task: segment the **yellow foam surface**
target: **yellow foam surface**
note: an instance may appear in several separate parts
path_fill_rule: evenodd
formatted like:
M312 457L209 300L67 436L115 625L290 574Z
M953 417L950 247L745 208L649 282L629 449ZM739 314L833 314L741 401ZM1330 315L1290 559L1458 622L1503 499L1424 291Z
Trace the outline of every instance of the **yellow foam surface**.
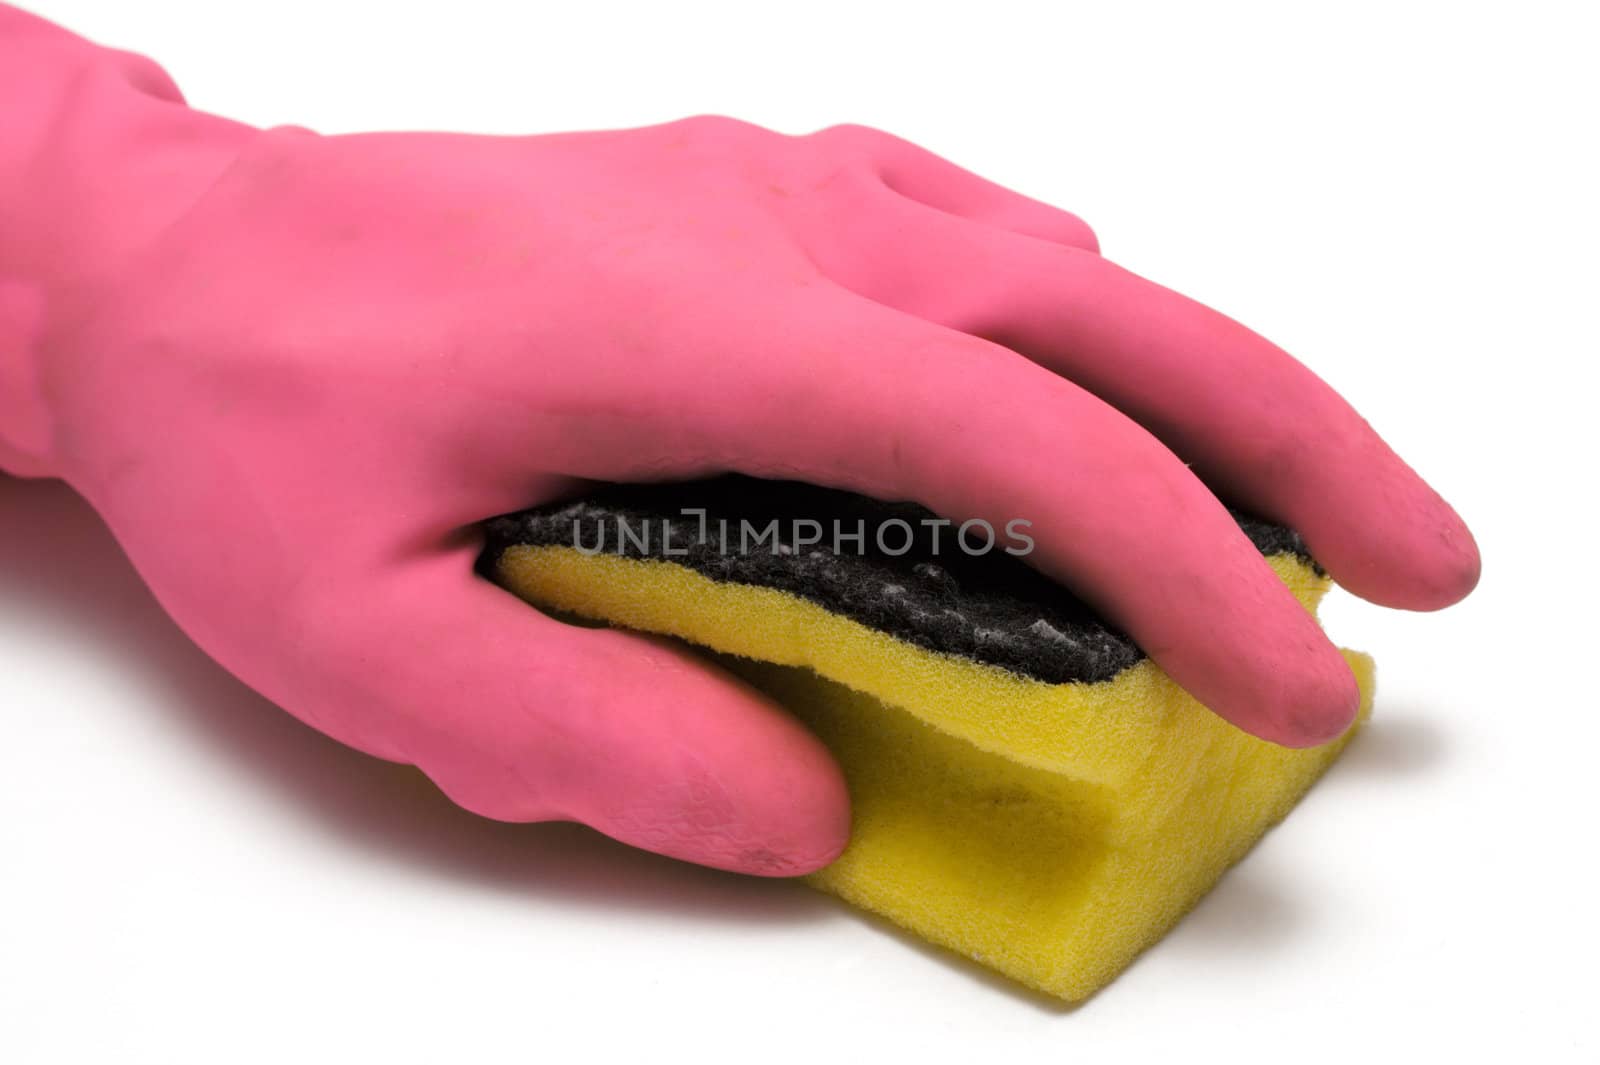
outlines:
M796 713L835 753L848 779L854 816L851 843L840 858L808 879L815 885L1043 992L1075 1002L1098 990L1171 927L1270 826L1283 818L1350 738L1309 750L1288 750L1249 736L1210 713L1147 659L1102 683L1049 684L964 658L922 649L786 592L713 580L676 563L580 553L571 547L519 547L503 552L497 575L502 584L534 603L629 628L677 636L730 657L722 661ZM1268 559L1306 608L1314 610L1328 583L1293 555ZM1370 657L1345 651L1363 690L1361 720L1370 709L1373 675Z

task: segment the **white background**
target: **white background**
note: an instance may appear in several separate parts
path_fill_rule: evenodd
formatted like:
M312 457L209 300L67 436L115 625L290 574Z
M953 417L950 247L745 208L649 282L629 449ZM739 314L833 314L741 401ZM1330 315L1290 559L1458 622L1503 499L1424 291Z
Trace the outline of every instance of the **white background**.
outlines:
M91 37L154 55L200 107L260 124L528 132L642 124L713 110L795 133L845 120L885 127L1091 221L1110 257L1244 319L1329 377L1455 503L1476 531L1487 563L1482 587L1467 604L1437 616L1388 614L1337 592L1325 615L1336 637L1379 657L1377 721L1319 789L1177 930L1085 1008L1062 1010L792 883L745 880L633 853L573 826L498 826L459 813L410 771L354 755L293 721L210 664L160 614L93 515L61 486L0 479L0 1053L3 1062L767 1060L932 1061L1319 1061L1596 1059L1595 759L1600 743L1593 665L1596 216L1594 29L1589 5L1261 5L739 3L553 4L37 0L36 9Z

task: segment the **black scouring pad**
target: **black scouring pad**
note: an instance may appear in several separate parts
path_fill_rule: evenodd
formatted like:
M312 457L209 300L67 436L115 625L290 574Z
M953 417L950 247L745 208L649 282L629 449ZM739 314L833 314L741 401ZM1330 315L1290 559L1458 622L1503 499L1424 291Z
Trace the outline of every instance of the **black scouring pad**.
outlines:
M562 547L674 562L715 580L782 590L927 650L961 656L1050 683L1107 681L1145 656L1129 637L1098 617L1086 604L1021 561L1029 529L960 529L916 504L882 502L846 492L797 483L731 475L687 484L613 486L578 501L550 505L490 520L480 569L491 576L503 551L513 546ZM1292 555L1315 567L1298 533L1231 509L1242 530L1265 555Z

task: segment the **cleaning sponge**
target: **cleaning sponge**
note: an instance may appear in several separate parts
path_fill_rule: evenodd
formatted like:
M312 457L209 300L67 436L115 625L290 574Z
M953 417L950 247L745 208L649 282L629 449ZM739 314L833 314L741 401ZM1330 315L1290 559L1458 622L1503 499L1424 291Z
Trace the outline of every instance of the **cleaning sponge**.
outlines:
M1089 996L1167 930L1266 829L1284 816L1350 737L1307 751L1281 748L1236 730L1192 699L1122 634L994 543L981 553L926 511L801 485L725 477L692 485L634 486L491 521L481 569L536 605L633 629L679 636L720 654L720 661L801 717L837 756L850 786L854 819L851 844L810 882L1037 989L1073 1001ZM1313 610L1329 583L1294 533L1236 514L1241 526L1304 605ZM1345 652L1362 688L1364 721L1373 687L1370 658Z

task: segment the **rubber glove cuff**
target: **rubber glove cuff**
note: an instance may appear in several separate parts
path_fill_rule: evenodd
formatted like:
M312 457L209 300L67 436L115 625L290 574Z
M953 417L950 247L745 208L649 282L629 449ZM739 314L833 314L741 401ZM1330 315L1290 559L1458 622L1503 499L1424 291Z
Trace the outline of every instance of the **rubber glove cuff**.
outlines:
M65 475L51 396L57 393L53 376L72 371L50 357L74 321L92 313L97 294L129 268L137 253L197 201L257 131L248 126L190 109L167 72L145 57L96 45L32 15L0 5L0 174L0 386L0 469L21 476Z

